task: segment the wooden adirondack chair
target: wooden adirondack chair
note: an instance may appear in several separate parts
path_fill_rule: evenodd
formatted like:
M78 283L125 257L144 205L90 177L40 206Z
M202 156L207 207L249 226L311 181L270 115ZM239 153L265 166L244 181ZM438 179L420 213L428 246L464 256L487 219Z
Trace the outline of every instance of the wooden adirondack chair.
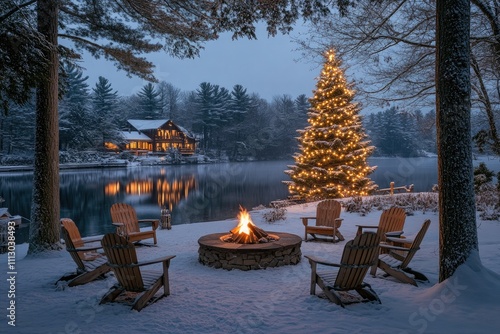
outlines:
M340 216L341 210L341 203L332 199L328 199L318 203L315 217L301 217L303 225L305 226L305 235L304 240L308 242L308 233L315 239L320 239L315 235L321 235L331 237L333 242L343 241L345 239L338 229L341 225L343 220ZM308 225L310 219L315 219L316 223L315 225Z
M99 244L92 246L85 246L86 243L94 242L100 240L96 238L83 240L80 235L78 228L74 222L74 221L68 218L63 218L60 220L61 224L61 232L66 245L66 249L69 253L77 266L76 272L66 274L57 281L68 281L68 287L84 284L103 276L112 269L108 266L106 257L102 254L95 251L103 247Z
M110 212L113 224L117 227L117 234L124 236L130 241L134 242L146 239L153 238L155 246L157 243L156 230L159 225L159 219L138 219L135 209L130 205L123 203L116 203L111 206ZM151 230L141 231L140 228L140 223L151 223Z
M430 225L430 220L426 220L417 234L414 239L406 238L387 237L387 244L381 244L380 247L388 250L388 253L379 255L377 266L387 274L405 283L408 283L417 286L416 280L428 281L428 278L423 274L412 269L408 266L415 254L420 249L420 245ZM413 277L409 276L408 274L412 275Z
M394 237L403 233L403 229L406 217L406 213L404 209L396 207L391 208L383 211L380 217L378 225L355 225L358 227L357 231L357 235L361 234L364 229L377 229L376 233L380 238L381 242L386 242L386 233L392 233Z
M383 211L380 217L379 221L379 225L355 225L358 227L357 231L357 235L360 235L364 230L371 229L376 229L376 232L380 239L382 243L386 243L386 238L388 235L401 237L403 233L403 229L406 217L406 213L404 209L396 207L391 208ZM377 269L377 263L378 253L375 258L374 266L372 268L370 273L373 277L376 273ZM380 254L389 252L386 249L380 248Z
M159 299L170 294L168 271L171 259L175 257L174 255L166 256L158 259L142 262L138 262L135 246L125 238L113 233L105 235L101 242L109 262L118 282L103 296L100 302L101 304L115 300L122 292L137 293L131 309L139 311L150 303L154 303ZM140 267L158 263L162 263L163 267L163 272L159 271L141 270ZM157 297L154 296L163 285L163 293Z
M370 285L363 281L369 268L374 264L374 255L378 254L379 238L374 232L365 232L346 243L341 259L340 264L330 262L311 256L306 255L311 266L311 277L310 294L315 296L315 288L317 284L329 300L341 306L355 302L378 301L380 304L380 299ZM317 271L319 265L338 267L338 271L334 272L324 271ZM352 295L349 291L356 291L359 296Z

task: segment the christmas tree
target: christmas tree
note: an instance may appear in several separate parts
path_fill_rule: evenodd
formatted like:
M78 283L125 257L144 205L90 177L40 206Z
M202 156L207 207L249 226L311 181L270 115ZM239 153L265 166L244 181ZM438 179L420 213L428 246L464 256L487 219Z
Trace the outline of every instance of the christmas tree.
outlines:
M375 184L368 176L376 168L368 166L367 159L375 149L367 139L361 120L359 104L353 102L355 94L346 81L340 60L336 59L334 50L330 50L325 53L325 63L321 72L313 97L309 99L311 106L308 121L309 125L303 130L299 130L299 152L294 155L295 165L289 166L290 170L284 172L291 177L291 181L285 181L288 185L290 193L304 198L313 200L367 195L375 188Z

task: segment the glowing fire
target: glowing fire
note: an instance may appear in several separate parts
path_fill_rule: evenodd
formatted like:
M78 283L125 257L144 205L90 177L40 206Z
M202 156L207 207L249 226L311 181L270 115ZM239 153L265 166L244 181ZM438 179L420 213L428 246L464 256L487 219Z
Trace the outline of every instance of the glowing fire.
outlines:
M246 244L263 243L279 240L279 236L266 233L265 231L259 228L252 222L249 214L246 209L245 209L240 206L240 212L237 217L239 221L238 225L230 231L230 234L225 235L220 238L222 241Z
M255 226L251 220L251 218L247 210L243 208L240 205L240 211L237 217L239 220L239 222L237 226L231 230L231 233L236 234L244 233L244 234L248 235L252 234L251 233L249 225Z

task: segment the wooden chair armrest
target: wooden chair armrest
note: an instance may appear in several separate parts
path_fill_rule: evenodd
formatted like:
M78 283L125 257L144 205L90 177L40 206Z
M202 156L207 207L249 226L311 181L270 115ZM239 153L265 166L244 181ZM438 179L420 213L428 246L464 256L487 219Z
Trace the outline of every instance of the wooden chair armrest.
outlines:
M139 218L138 223L151 223L152 225L153 230L156 230L159 226L159 220L157 219L140 219Z
M380 246L380 248L388 249L390 250L407 251L407 252L411 250L408 248L396 246L388 244L384 244L382 243L378 246Z
M90 243L100 241L102 240L102 236L95 236L91 237L87 237L80 239L85 243Z
M69 252L86 252L95 250L104 248L101 246L93 246L91 247L87 247L71 248L67 248L65 249Z
M159 220L157 219L138 219L138 222L141 223L145 223L150 222L152 223Z
M301 220L302 218L302 222L304 226L308 226L308 220L311 219L316 219L316 217L300 217Z
M117 223L112 223L113 226L118 227L123 227L124 225L124 223L123 223L115 222Z
M309 255L305 255L306 258L309 259L310 262L315 262L313 263L329 266L340 267L340 264L330 262L319 258L314 256Z
M164 273L165 274L166 274L169 264L168 264L172 258L177 257L174 255L169 255L171 256L166 256L159 258L147 261L141 262L139 262L135 264L128 264L124 265L120 264L106 263L112 268L133 268L148 265L159 263L164 263L163 267Z
M363 231L363 229L377 229L380 227L377 225L355 225L358 227L357 230L356 235L361 235Z
M137 266L141 266L154 264L169 261L177 256L175 255L168 255L170 256L166 256L159 258L141 262L139 262L135 265Z
M359 228L357 229L362 228L372 228L376 229L380 227L377 225L355 225Z
M386 238L396 238L401 239L402 235L405 232L403 231L389 231L391 232L386 232L385 234Z
M386 240L394 243L403 244L412 244L413 242L413 240L411 239L394 237L386 237Z
M345 219L341 218L335 218L335 221L342 221Z

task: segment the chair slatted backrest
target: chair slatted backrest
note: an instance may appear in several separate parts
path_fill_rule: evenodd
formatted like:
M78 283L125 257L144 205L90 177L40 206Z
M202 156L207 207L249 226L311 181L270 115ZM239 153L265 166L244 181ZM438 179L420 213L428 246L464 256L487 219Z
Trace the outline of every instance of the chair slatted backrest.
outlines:
M120 223L124 224L126 233L127 234L140 231L137 215L135 209L131 206L127 204L123 203L116 203L112 205L110 210L112 222L115 223Z
M324 200L318 203L316 211L316 226L325 226L334 227L336 223L338 227L342 224L338 221L336 222L335 219L340 217L341 211L341 205L338 201L332 199Z
M406 217L406 213L404 209L396 207L391 208L383 211L380 218L379 225L377 230L377 234L379 235L381 242L386 241L385 233L393 231L402 231L404 227Z
M403 259L401 264L401 268L406 268L409 264L417 251L420 249L420 245L429 227L431 222L430 220L426 220L417 234L414 239L405 258Z
M85 266L83 262L82 257L84 257L84 254L78 254L84 252L76 252L72 250L83 246L83 242L80 237L81 245L76 246L73 240L72 236L80 236L78 229L75 224L71 219L67 218L60 219L61 225L61 233L66 245L66 249L69 253L79 269L85 270Z
M75 248L79 248L84 246L84 243L82 239L79 231L78 228L72 219L68 218L62 218L60 221L61 225L64 226L70 237L72 241Z
M101 242L110 266L114 272L119 284L127 291L139 292L144 290L144 285L139 267L137 266L130 266L138 263L135 247L131 242L129 242L124 238L114 233L108 233L103 238Z
M334 285L336 289L345 290L350 290L361 285L369 268L374 265L378 251L380 240L379 236L373 232L365 232L358 236L353 240L348 241L345 246L342 256L339 270Z

